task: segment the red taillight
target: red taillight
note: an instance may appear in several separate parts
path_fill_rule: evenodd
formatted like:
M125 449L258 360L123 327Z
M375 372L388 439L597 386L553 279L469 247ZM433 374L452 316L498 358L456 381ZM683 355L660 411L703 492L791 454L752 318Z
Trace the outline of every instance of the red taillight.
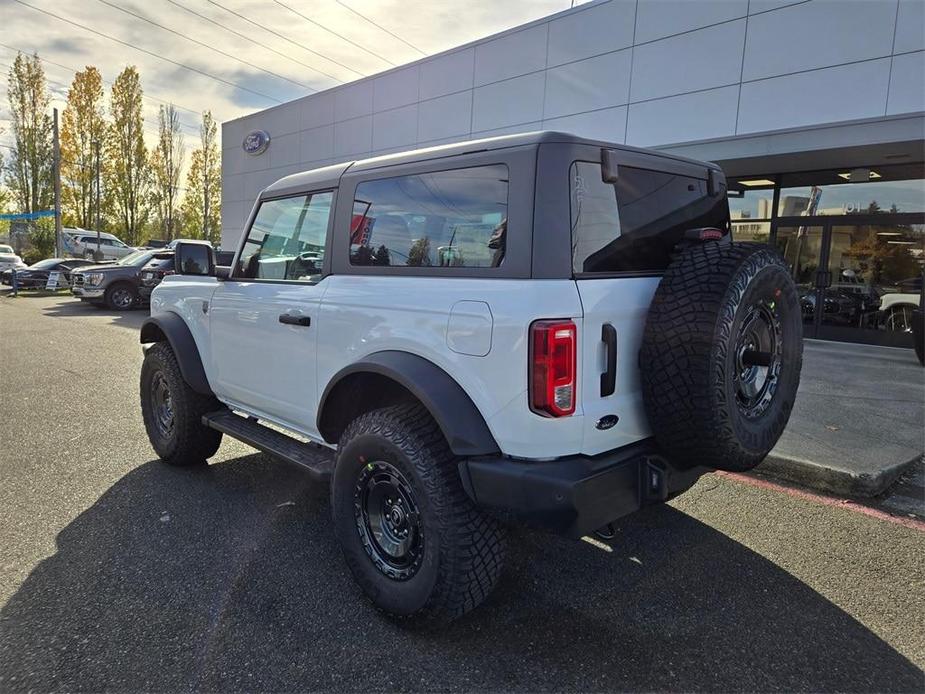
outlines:
M534 322L531 326L530 383L530 399L531 409L540 414L555 417L568 416L575 412L577 393L576 373L577 333L575 324L569 320L542 320Z

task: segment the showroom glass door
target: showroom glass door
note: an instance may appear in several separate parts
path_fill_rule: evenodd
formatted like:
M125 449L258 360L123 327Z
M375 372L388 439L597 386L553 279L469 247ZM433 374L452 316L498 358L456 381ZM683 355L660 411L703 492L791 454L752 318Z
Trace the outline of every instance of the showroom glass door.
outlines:
M865 223L846 223L841 220L831 220L828 226L828 246L826 256L829 284L823 289L824 301L819 324L818 337L845 341L862 342L900 347L912 347L911 322L912 311L919 305L925 247L924 225L912 223L886 223L875 220Z
M859 221L816 217L798 225L783 223L776 230L775 243L786 259L798 288L804 322L804 336L901 347L912 347L910 318L913 310L919 303L925 259L925 219L911 218L885 220L867 217Z
M825 224L816 225L779 226L776 232L775 243L787 262L798 291L803 319L805 337L816 337L819 322L816 310L817 303L821 300L826 283L824 255L826 235Z

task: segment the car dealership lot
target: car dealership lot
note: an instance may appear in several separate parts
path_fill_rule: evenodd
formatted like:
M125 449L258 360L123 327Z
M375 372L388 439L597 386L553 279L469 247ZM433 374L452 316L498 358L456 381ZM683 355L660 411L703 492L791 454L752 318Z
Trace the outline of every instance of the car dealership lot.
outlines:
M0 296L0 355L3 364L0 439L0 690L203 689L240 690L560 690L663 689L706 690L920 690L925 662L925 622L920 606L925 598L925 533L918 529L717 475L706 476L687 496L622 522L610 547L518 530L509 535L511 559L499 588L482 608L443 632L415 633L386 622L369 607L351 581L330 532L327 490L308 482L302 472L227 439L208 469L173 470L155 461L141 423L137 391L141 359L137 330L146 312L109 313L64 296Z

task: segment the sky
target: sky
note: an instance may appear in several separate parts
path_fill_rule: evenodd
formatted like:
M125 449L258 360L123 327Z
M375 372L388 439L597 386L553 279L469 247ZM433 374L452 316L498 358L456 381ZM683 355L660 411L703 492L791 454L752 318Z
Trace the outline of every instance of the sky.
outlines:
M400 65L568 8L571 0L146 0L0 0L0 90L0 146L13 144L5 80L17 52L38 53L43 60L54 106L61 110L75 71L92 64L101 70L108 99L108 87L125 65L137 65L145 94L144 107L146 138L150 146L156 138L158 106L172 102L178 109L189 152L197 145L199 114L207 108L221 122Z

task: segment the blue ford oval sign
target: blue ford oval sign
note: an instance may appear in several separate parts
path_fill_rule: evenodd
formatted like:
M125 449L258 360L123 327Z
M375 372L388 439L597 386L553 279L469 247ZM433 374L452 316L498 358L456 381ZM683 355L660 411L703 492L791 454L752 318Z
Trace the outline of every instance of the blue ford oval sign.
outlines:
M245 136L242 143L242 147L245 152L251 155L258 155L263 153L268 147L270 143L270 134L263 130L254 130Z

